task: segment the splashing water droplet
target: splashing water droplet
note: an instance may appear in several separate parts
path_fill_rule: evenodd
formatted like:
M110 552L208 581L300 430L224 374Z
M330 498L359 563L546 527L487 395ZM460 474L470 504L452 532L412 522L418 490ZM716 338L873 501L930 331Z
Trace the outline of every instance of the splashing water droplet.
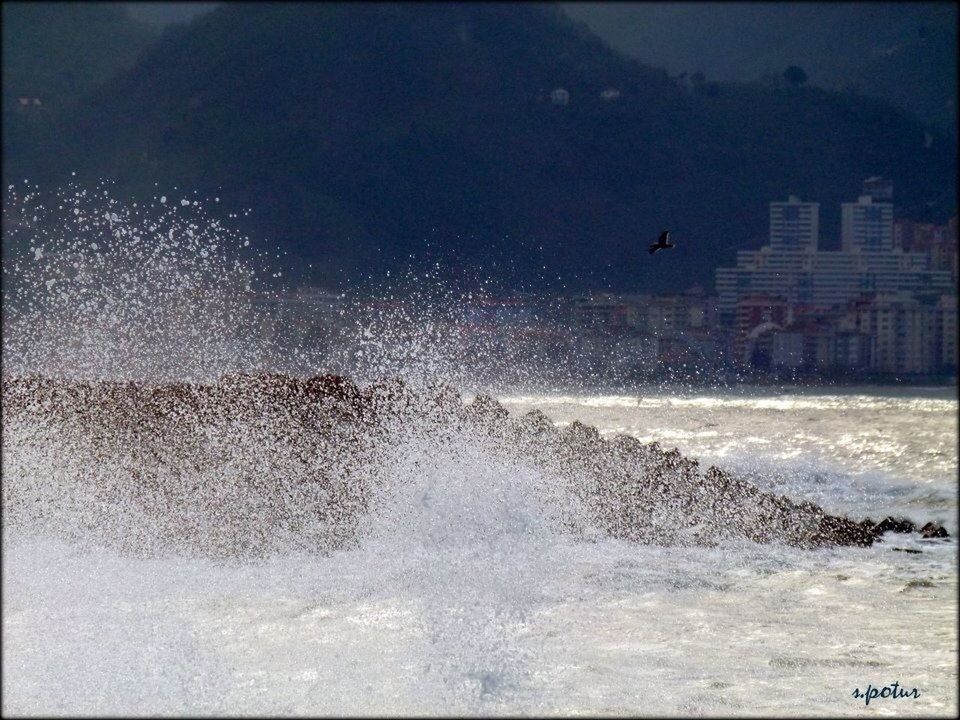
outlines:
M266 352L258 344L251 298L257 292L242 289L256 286L254 268L234 255L240 244L238 235L206 216L199 205L173 215L161 197L160 204L131 206L109 198L106 190L87 196L86 189L71 185L62 190L25 197L8 197L4 205L5 248L29 247L35 261L45 260L45 265L11 275L4 301L4 353L13 372L59 376L145 380L217 378L225 372L255 369ZM5 222L8 216L21 216L29 208L39 219L30 227ZM196 242L185 248L172 241L177 231L193 233ZM159 233L168 240L147 246L140 241L149 233ZM4 267L16 260L5 252ZM62 200L69 197L71 202L65 211Z

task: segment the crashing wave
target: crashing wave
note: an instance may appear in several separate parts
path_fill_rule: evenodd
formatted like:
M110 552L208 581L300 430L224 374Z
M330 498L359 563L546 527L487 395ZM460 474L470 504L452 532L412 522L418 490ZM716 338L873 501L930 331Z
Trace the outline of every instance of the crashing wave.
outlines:
M327 552L361 543L364 519L400 479L386 467L399 446L426 448L418 462L430 463L435 453L452 453L465 442L483 444L485 454L535 469L556 491L542 502L562 506L556 514L559 529L587 539L601 534L620 539L662 545L713 545L733 538L811 548L834 545L869 546L886 531L920 532L926 537L945 537L947 531L932 522L919 529L909 520L859 521L829 513L817 505L767 492L714 466L703 471L697 461L623 435L606 440L593 428L577 422L560 429L538 410L514 418L492 398L480 394L467 405L449 385L416 391L399 379L359 387L344 377L328 375L304 379L283 375L232 375L210 384L156 384L21 377L3 379L3 508L8 532L54 531L76 541L110 544L132 552L151 554L174 552L222 557L254 557L285 549Z

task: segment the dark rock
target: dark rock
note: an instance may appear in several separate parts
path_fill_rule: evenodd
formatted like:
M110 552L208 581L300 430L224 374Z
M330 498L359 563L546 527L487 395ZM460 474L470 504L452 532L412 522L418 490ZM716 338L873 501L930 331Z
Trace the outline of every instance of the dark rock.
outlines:
M943 538L950 537L947 531L943 526L933 522L927 522L920 530L922 537L926 539Z
M874 527L873 533L876 538L887 532L904 533L915 532L916 526L910 521L902 518L898 519L888 516Z
M509 415L508 411L502 407L498 401L488 395L482 394L478 394L470 405L469 408L473 416L484 421L493 422L504 421Z
M411 431L429 444L442 439L447 429L480 431L499 453L537 466L566 485L587 510L590 526L614 537L645 543L714 545L726 538L746 538L760 543L779 542L807 548L840 545L868 546L886 531L909 532L917 529L911 521L889 517L878 523L831 515L816 504L775 495L713 466L703 471L697 461L623 435L607 440L596 429L576 421L559 431L545 414L535 410L514 421L495 399L481 394L465 407L457 389L439 385L417 393L401 380L384 380L361 389L348 379L330 374L304 379L280 375L232 375L210 385L175 383L154 387L130 383L55 381L43 378L5 378L2 382L4 447L9 429L18 423L49 428L66 453L127 469L116 473L83 473L70 480L105 506L138 507L156 523L149 541L159 548L187 548L213 554L236 556L266 554L275 536L295 537L311 547L330 550L348 544L374 490L382 451ZM17 481L4 477L4 510L20 511L21 505L7 506L7 498L18 498ZM948 536L941 525L927 523L920 531L926 539ZM223 467L231 467L230 480L224 480Z
M535 437L540 437L554 433L556 429L550 420L542 411L536 410L532 410L527 413L519 420L517 424L520 430Z

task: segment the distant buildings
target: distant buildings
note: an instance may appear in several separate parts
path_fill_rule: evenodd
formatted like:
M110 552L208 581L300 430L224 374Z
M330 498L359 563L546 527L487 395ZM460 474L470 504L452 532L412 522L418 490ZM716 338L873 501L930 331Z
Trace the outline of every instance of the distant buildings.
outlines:
M821 251L819 205L791 195L786 201L770 203L770 244L758 250L738 252L736 267L717 268L717 296L710 297L699 286L674 294L600 293L553 297L517 293L501 296L476 295L458 305L449 316L438 316L434 329L463 362L485 367L492 379L541 377L574 378L596 382L663 381L751 377L754 370L778 376L870 380L955 375L957 371L957 218L944 227L893 218L892 187L881 178L870 178L856 202L842 203L841 251ZM280 346L290 341L275 334L294 331L293 346L324 348L323 357L336 356L338 338L348 340L346 306L341 298L319 290L303 289L295 293L262 297L258 302L265 315L264 333ZM381 302L367 303L367 315L383 310L414 319L419 311L395 299L386 309ZM345 368L352 360L341 352L340 362Z
M797 196L791 195L787 202L770 202L770 247L775 250L799 250L814 251L818 250L819 230L819 203L803 203Z
M706 296L698 287L683 294L653 295L603 293L574 297L569 315L578 355L584 359L593 374L612 373L637 379L661 376L664 371L684 373L689 379L706 369L705 377L715 377L726 368L754 369L779 374L831 377L917 377L957 373L957 291L920 288L910 292L883 292L867 289L844 301L829 306L798 302L776 292L737 294L733 315L721 316L718 298Z
M843 204L842 251L819 251L819 206L815 203L804 203L794 196L786 202L771 203L770 244L758 250L737 252L737 267L716 269L716 284L722 321L734 323L739 298L749 295L779 296L791 304L826 309L850 302L864 293L876 292L889 293L948 293L955 289L955 273L943 268L944 262L934 261L929 253L904 251L903 247L895 247L892 204L875 202L864 194L857 202Z
M956 373L958 361L958 307L957 294L941 296L936 307L935 350L936 361L941 367Z
M757 297L744 298L738 307L738 331L735 337L738 361L745 365L778 371L836 374L915 376L956 373L957 362L956 295L918 298L901 293L865 295L848 305L825 312L802 312L788 306L783 300Z
M608 293L593 294L575 297L572 312L572 320L576 326L584 328L636 328L640 326L641 309L648 296L638 295L615 295Z
M681 295L618 294L600 293L575 297L572 312L572 321L576 327L609 330L633 329L657 337L694 335L711 330L715 326L716 310L715 298L705 296L702 289L696 286Z
M863 252L890 252L893 248L893 204L888 202L877 202L869 195L861 195L856 203L842 203L841 247L844 252L852 253Z
M715 367L720 364L723 355L716 322L716 299L705 295L702 288L695 286L682 294L660 295L599 293L574 297L569 319L576 333L579 354L590 356L590 366L595 373L604 372L620 377L641 378L652 376L677 375L691 377L701 370Z
M776 295L744 295L738 299L736 307L735 331L733 342L734 357L748 364L764 364L753 357L760 341L760 349L764 349L762 337L782 329L793 322L792 310L786 300Z
M916 376L957 371L957 220L943 227L893 219L892 184L877 176L864 182L864 193L854 202L842 204L841 251L819 251L819 206L792 196L785 202L770 203L770 244L757 251L739 251L735 268L718 268L716 272L720 326L733 329L730 344L734 360L745 365L781 371L851 372Z
M905 252L925 253L930 259L932 269L949 272L954 286L957 286L957 263L958 259L957 246L957 219L955 216L945 227L932 224L917 223L909 220L898 219L893 222L893 246Z
M933 313L926 311L917 300L905 294L892 295L881 295L856 303L854 309L857 327L861 334L872 336L874 343L871 366L880 372L920 373L929 372L933 366L932 355Z

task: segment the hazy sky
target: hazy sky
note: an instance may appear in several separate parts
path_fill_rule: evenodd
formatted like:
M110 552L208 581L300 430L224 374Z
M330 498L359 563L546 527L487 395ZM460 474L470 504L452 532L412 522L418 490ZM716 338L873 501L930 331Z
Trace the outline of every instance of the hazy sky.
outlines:
M871 54L896 53L897 47L915 39L923 25L928 32L937 29L950 30L955 44L957 11L955 2L860 2L852 3L781 2L773 3L739 2L622 2L571 2L561 4L571 16L586 23L615 48L634 55L646 63L662 66L674 72L701 70L720 80L751 80L770 58L792 57L796 62L821 63L835 62L844 50L856 50L863 59Z

